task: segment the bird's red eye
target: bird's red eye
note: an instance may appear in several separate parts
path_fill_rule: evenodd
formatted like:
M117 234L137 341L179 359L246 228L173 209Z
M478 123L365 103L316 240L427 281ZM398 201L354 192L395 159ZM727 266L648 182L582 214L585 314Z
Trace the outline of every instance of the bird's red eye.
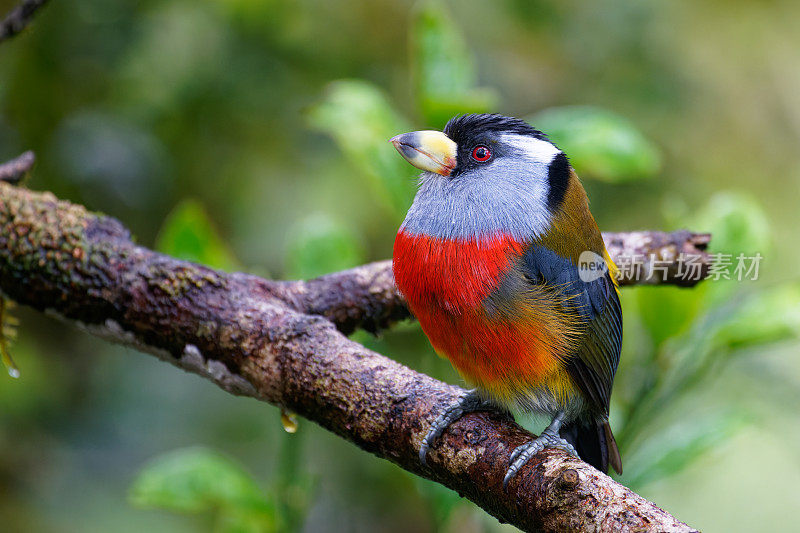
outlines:
M484 162L488 161L491 157L491 151L485 146L478 146L473 149L472 154L473 159L479 162Z

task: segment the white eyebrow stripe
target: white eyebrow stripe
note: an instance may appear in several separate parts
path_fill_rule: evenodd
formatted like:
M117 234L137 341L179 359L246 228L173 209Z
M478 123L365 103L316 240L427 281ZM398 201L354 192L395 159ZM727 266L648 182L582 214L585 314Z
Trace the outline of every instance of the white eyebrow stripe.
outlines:
M520 150L525 157L534 161L548 165L560 151L557 147L550 142L527 135L505 134L501 136L502 142Z

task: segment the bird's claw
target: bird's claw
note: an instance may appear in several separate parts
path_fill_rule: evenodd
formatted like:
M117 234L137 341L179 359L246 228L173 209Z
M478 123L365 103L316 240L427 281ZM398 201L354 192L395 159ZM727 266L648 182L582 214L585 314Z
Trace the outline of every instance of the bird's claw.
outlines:
M564 417L563 413L558 413L549 426L541 433L539 437L517 447L512 453L509 460L510 465L503 480L503 488L505 490L509 482L530 459L535 455L546 448L559 448L574 456L578 457L578 453L573 446L559 435L560 427Z
M517 447L512 454L510 460L510 465L503 480L503 488L505 489L510 481L529 460L535 455L546 448L559 448L574 456L578 456L577 452L573 446L563 438L556 436L547 435L543 434L535 439Z
M435 440L440 437L447 427L460 418L465 414L490 407L490 405L478 394L476 390L470 390L459 398L457 402L448 408L436 418L422 442L420 447L419 456L420 460L423 465L427 464L426 459L428 451Z

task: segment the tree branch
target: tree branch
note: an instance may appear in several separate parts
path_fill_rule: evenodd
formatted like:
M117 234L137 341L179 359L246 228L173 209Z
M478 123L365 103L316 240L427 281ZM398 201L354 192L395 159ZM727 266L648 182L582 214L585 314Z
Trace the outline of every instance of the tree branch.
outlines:
M370 452L409 471L449 486L499 519L525 530L564 531L694 531L661 509L581 461L555 449L537 454L503 492L502 481L512 450L532 436L500 413L473 413L452 425L430 452L427 468L417 459L420 443L434 417L464 391L413 371L346 338L342 333L361 326L375 331L409 315L393 286L388 263L376 263L306 282L275 282L240 273L230 274L171 258L133 244L127 230L117 221L57 199L50 193L36 193L0 182L0 291L18 302L59 317L103 338L154 354L175 365L208 378L230 393L254 397L300 414ZM618 239L624 250L630 237L607 234L606 239Z
M19 33L29 24L37 10L45 4L49 0L25 0L7 14L4 20L0 24L0 42L12 37Z

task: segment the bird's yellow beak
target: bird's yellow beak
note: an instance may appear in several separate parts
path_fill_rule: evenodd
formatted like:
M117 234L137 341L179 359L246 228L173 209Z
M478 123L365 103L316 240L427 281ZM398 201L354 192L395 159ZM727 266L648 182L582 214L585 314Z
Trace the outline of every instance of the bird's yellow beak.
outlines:
M437 173L448 177L456 166L457 144L440 131L425 130L407 133L393 137L390 141L403 157L414 166L420 169Z

